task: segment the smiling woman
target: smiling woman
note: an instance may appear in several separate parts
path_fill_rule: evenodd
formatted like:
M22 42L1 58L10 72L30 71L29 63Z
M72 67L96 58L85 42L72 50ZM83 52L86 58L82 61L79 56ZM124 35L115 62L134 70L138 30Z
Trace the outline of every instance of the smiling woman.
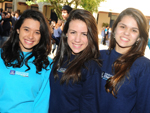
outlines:
M66 35L68 38L67 42L72 51L73 54L77 54L82 51L86 48L88 44L87 31L88 30L87 27L86 23L80 20L76 20L78 19L74 20L73 20L70 22L68 32L67 31ZM79 24L76 24L77 23Z
M137 44L140 39L139 36L139 29L137 23L133 17L129 15L130 16L124 16L119 23L118 23L114 32L114 35L116 42L117 43L115 48L117 52L122 53L122 54L127 52L135 43L136 42Z
M150 105L150 70L150 60L144 57L144 52L147 44L148 38L148 27L146 18L140 10L132 8L127 8L121 12L116 20L113 25L109 48L108 50L101 50L101 55L100 59L104 60L103 61L102 71L101 78L101 82L100 80L101 85L100 100L101 100L100 107L100 113L149 113L150 111L150 107L147 105Z
M8 112L11 113L44 113L48 112L48 104L50 93L49 79L49 75L51 70L50 64L52 61L48 56L51 50L50 38L51 34L46 20L42 13L38 11L30 10L25 10L15 25L11 35L9 39L4 44L0 50L0 113Z
M100 80L101 67L100 69L101 61L97 58L99 57L98 38L98 32L96 23L94 18L91 13L85 10L77 9L78 10L73 10L70 14L65 24L60 42L59 47L53 62L55 64L54 65L51 72L50 79L51 92L49 113L100 113L99 102L100 102L99 98Z
M19 34L19 38L20 42L19 43L21 50L25 52L29 52L32 51L33 47L37 45L39 42L41 37L40 30L40 22L36 20L32 19L25 19L23 23L20 28L21 29L17 29L17 33Z

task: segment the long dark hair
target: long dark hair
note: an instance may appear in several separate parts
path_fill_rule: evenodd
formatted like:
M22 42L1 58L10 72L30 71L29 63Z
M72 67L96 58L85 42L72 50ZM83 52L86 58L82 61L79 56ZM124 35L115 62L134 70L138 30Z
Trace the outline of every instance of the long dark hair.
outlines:
M47 22L44 16L41 12L29 9L29 10L24 11L20 18L16 23L13 29L9 39L8 40L2 47L2 51L1 55L3 60L4 60L5 65L9 67L11 66L15 68L16 67L21 67L24 63L25 60L25 65L29 68L25 71L30 70L30 68L27 63L30 58L35 57L34 61L32 62L35 64L36 68L36 73L38 73L43 69L41 68L47 69L45 68L49 65L48 54L50 53L51 49L50 39L51 35ZM26 61L24 58L23 52L22 52L20 47L19 44L19 33L18 35L17 30L18 28L19 30L25 19L29 19L28 18L36 20L40 22L40 29L41 37L40 41L37 45L33 47L32 53L26 58ZM15 64L14 62L15 60Z
M115 97L116 96L118 91L124 80L127 75L128 78L129 72L129 71L134 61L138 58L142 56L144 56L144 52L147 44L148 38L148 28L147 21L145 17L142 12L137 9L132 8L128 8L126 9L120 13L118 17L114 23L112 28L112 32L110 42L109 49L110 51L115 48L116 44L116 41L114 37L114 33L118 23L119 23L124 16L128 15L133 17L137 23L139 30L139 36L140 40L134 44L128 52L122 55L114 62L113 70L114 76L108 79L106 84L105 87L107 91L108 92L112 93Z
M71 78L73 81L73 83L78 81L81 77L81 68L84 67L84 63L87 61L91 60L95 60L100 66L100 62L98 59L100 52L99 54L98 38L98 34L97 25L94 18L91 13L85 10L80 9L76 9L76 10L71 11L66 23L65 24L62 34L58 50L56 56L53 60L53 63L56 64L54 70L54 78L56 79L58 78L57 69L61 67L64 61L64 56L67 56L68 60L68 62L71 56L72 51L69 46L67 42L67 39L66 34L68 30L69 26L69 24L72 20L76 20L77 19L82 21L86 23L88 31L87 34L88 41L88 45L83 51L76 55L75 56L74 60L73 60L70 62L68 67L63 75L61 79L61 83L63 83L66 81L67 84Z

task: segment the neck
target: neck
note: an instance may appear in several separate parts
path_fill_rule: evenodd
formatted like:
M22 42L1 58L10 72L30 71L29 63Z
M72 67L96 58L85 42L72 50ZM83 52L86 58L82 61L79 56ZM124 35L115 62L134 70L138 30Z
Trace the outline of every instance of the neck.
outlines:
M121 53L119 54L124 54L128 52L131 47L120 47L117 43L115 48L116 52Z

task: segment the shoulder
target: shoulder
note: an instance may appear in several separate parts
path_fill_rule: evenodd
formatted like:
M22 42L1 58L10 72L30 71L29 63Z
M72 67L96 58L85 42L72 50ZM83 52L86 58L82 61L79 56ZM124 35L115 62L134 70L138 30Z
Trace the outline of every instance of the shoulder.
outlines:
M137 58L133 64L136 65L141 66L139 67L148 66L150 67L150 59L147 58L143 56L144 57L141 57Z
M60 27L58 28L59 32L63 32L62 31Z
M135 73L137 74L135 75L139 74L140 76L146 74L148 74L149 76L150 70L150 60L147 58L143 56L144 57L140 57L135 60L131 67L131 70Z
M93 60L89 60L89 61L85 63L86 68L83 69L84 73L87 73L85 74L90 73L89 76L91 74L92 75L97 73L101 73L101 66L98 64L99 63Z
M109 52L109 50L100 50L100 53L105 53Z
M109 55L110 51L108 50L100 50L100 57L102 58L106 56L107 55Z
M49 63L50 67L51 70L52 68L53 65L51 63L54 61L48 56Z
M48 60L50 61L50 64L53 60L48 56Z

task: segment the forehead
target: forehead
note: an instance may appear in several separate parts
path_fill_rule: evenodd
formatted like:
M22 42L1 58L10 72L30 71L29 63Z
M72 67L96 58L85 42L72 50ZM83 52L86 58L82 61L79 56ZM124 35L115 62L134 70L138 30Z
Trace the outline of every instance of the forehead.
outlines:
M64 13L68 13L66 12L68 11L63 9L62 12Z
M29 18L28 18L24 20L21 26L21 27L25 26L31 28L38 30L40 29L40 22L36 20Z
M81 20L77 19L73 20L71 20L69 24L69 29L75 30L75 29L79 31L86 31L87 33L87 26L85 22Z
M127 15L123 17L119 23L127 25L127 26L136 27L138 28L138 26L137 22L134 17Z

